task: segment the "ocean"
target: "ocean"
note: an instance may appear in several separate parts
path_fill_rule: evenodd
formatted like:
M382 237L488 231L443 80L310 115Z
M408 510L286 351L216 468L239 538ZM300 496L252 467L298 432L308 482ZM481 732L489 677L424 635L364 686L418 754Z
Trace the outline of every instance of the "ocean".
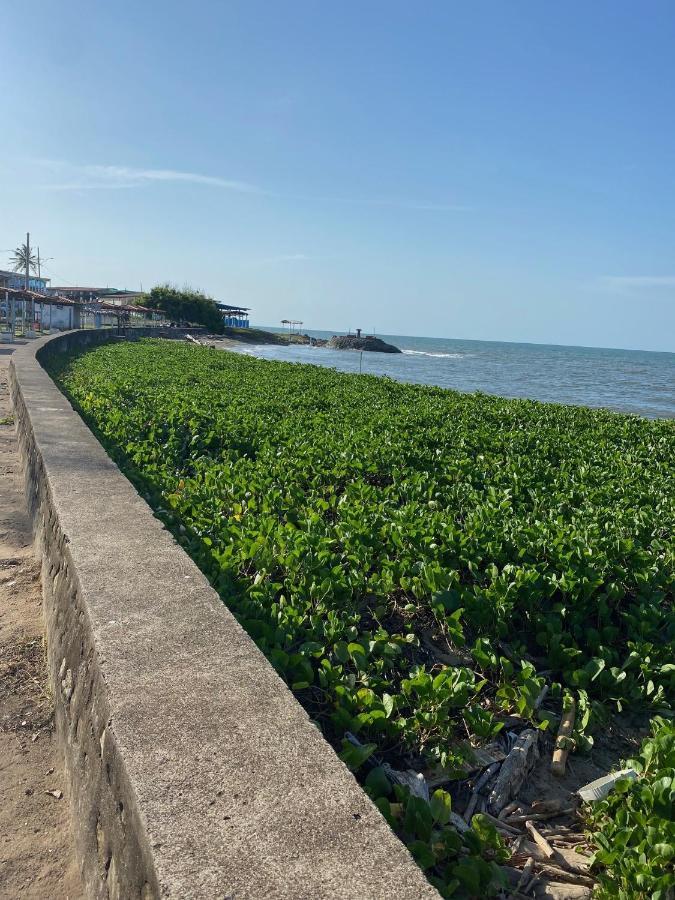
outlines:
M434 385L466 392L480 392L513 398L529 398L544 401L598 407L650 417L675 418L675 353L418 337L395 335L377 335L402 349L402 354L387 354L375 352L341 351L309 346L241 345L237 350L262 358L329 366L340 371L388 376L399 381ZM307 331L310 336L330 338L334 332Z

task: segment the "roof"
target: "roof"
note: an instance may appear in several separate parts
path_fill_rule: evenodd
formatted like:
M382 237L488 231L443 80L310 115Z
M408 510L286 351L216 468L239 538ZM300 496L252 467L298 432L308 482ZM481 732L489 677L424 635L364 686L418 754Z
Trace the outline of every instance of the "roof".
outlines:
M27 291L23 289L6 288L2 287L0 291L1 294L8 294L20 299L29 299L44 304L72 306L80 305L68 298L59 296L42 294L34 291Z
M222 311L229 312L238 312L245 313L250 311L250 309L242 306L234 306L230 305L217 301L216 302L217 307Z
M114 295L131 295L135 296L143 294L142 292L133 290L112 288L108 287L76 286L67 285L69 286L54 286L50 289L57 291L70 292L87 292Z
M98 301L92 304L86 304L86 308L94 311L99 310L109 311L117 313L124 312L128 312L139 313L149 311L142 307L131 305L127 305L107 303L104 301Z
M25 277L25 271L8 270L4 270L0 269L0 276L7 276L23 278ZM28 277L32 280L47 282L51 280L51 279L43 276L39 276L32 272Z

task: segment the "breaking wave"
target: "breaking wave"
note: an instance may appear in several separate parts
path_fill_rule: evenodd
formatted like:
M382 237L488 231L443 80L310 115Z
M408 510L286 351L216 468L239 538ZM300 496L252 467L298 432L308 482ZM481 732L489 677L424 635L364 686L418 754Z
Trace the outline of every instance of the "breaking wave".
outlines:
M415 355L438 358L460 358L465 354L459 353L454 353L432 352L408 349L403 349L402 352L408 355Z

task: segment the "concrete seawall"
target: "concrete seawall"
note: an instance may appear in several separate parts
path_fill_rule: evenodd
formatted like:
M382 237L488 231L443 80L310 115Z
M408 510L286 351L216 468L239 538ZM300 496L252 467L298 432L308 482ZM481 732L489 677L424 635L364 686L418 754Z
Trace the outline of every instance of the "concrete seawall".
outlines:
M312 898L396 898L400 900L438 897L406 850L284 684L199 571L115 465L39 364L40 355L120 339L108 330L72 332L36 341L13 354L10 381L38 552L41 556L49 670L55 697L57 731L71 784L77 851L89 897L95 898Z

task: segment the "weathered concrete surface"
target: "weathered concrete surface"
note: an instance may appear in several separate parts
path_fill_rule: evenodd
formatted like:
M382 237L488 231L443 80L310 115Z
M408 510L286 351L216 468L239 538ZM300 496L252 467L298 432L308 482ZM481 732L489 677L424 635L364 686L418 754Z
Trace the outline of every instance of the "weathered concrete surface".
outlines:
M35 354L48 342L50 351L77 342L110 339L94 332L78 332L33 343L14 354L11 373L14 403L36 533L42 548L49 665L56 695L57 723L72 785L77 844L89 896L99 898L317 898L430 898L439 896L298 703L201 574L110 459L38 363Z

